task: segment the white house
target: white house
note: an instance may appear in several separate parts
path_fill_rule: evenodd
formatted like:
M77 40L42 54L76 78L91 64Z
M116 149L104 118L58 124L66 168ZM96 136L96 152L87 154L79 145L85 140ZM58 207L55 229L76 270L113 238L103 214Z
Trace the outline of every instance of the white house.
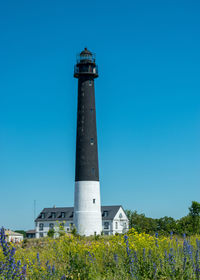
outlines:
M47 236L48 231L51 229L56 229L58 226L58 224L62 224L66 233L71 231L74 225L74 220L73 222L74 214L74 207L54 207L52 208L44 208L35 221L36 238L43 237ZM118 233L124 233L128 231L129 226L129 222L124 210L122 206L101 206L102 222L102 231L104 235L112 235Z
M11 231L12 230L5 230L5 235L8 242L18 243L23 241L23 235L19 233Z

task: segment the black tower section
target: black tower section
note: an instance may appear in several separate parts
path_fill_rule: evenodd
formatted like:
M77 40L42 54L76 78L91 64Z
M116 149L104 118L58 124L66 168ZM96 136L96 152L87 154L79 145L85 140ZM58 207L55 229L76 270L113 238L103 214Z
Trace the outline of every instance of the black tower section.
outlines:
M77 63L74 70L74 77L78 78L78 99L77 122L76 152L76 162L75 181L99 181L98 157L97 144L96 117L95 103L94 84L94 79L98 77L98 69L95 62L95 55L89 51L85 48L80 54L77 58Z

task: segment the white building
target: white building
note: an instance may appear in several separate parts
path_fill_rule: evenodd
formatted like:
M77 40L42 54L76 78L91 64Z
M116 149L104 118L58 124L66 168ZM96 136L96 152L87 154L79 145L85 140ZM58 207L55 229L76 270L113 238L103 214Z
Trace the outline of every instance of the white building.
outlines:
M23 241L23 235L19 233L11 231L12 230L5 230L5 235L8 242L18 243Z
M59 224L62 224L66 233L71 231L74 225L74 207L54 207L52 208L44 208L35 221L36 238L43 237L47 236L48 231L51 229L57 230ZM124 210L122 206L101 206L102 222L102 231L104 235L112 235L118 233L124 233L128 231L129 226L129 222Z

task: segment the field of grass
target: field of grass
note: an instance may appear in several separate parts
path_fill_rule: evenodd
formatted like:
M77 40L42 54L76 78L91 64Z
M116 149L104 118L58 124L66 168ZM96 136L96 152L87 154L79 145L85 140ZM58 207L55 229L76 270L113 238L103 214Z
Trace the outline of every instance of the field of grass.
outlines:
M0 243L1 247L0 252L0 279L53 279L94 280L123 280L135 279L139 280L156 279L160 280L169 279L186 279L184 280L200 279L199 255L200 247L200 236L193 236L189 238L184 237L179 239L172 235L168 237L151 236L143 233L139 234L133 229L125 235L109 236L111 237L102 236L92 237L88 238L70 235L65 235L55 239L51 238L35 239L20 245L15 246L6 242L3 231L1 229Z

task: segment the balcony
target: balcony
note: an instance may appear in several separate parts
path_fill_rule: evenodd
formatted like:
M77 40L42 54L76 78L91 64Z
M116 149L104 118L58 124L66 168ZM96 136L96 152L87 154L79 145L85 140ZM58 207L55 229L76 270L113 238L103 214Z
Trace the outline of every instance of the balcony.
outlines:
M83 75L90 75L94 77L94 78L98 77L98 66L89 64L85 65L79 64L80 65L75 65L74 70L74 77L78 78L79 77Z

